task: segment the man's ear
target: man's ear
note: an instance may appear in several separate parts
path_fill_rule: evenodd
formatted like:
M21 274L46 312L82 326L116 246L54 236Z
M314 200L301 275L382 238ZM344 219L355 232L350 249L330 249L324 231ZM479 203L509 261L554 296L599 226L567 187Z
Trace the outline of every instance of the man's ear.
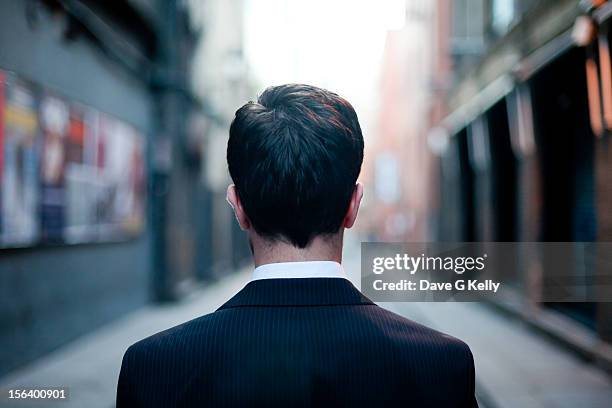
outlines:
M236 219L238 222L240 227L243 231L247 231L251 228L251 224L243 208L238 195L235 185L233 184L228 186L226 200L232 208L234 212Z
M363 196L363 186L361 183L357 182L354 189L349 205L347 212L344 219L343 226L345 228L351 228L354 224L356 220L361 201Z

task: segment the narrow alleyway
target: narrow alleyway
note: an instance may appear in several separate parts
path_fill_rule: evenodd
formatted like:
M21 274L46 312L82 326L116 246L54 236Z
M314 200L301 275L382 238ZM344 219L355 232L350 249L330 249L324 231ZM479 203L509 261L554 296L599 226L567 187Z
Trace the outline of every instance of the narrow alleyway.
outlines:
M602 371L528 330L520 323L500 315L485 305L474 303L387 303L382 306L407 317L462 339L470 345L475 359L477 379L477 396L482 407L513 408L550 408L579 407L607 408L612 400L612 380ZM144 337L214 310L248 282L250 270L245 269L199 290L178 304L146 307L83 337L26 367L0 379L0 389L30 386L63 386L70 384L68 400L55 405L61 407L110 407L114 405L115 389L123 352L132 343ZM359 287L359 258L358 243L354 237L349 236L345 253L345 268L351 280Z

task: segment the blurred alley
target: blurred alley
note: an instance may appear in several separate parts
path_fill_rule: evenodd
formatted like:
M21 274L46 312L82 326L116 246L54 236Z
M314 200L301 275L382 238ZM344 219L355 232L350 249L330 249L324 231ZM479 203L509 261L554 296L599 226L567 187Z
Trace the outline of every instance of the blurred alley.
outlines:
M612 380L607 373L571 353L550 339L536 334L518 320L500 315L489 307L476 303L387 303L382 306L411 319L467 341L473 352L476 366L477 396L481 408L530 407L536 408L555 407L607 407L612 397ZM69 385L69 399L55 404L47 402L44 406L73 407L114 407L114 395L123 353L128 346L143 338L165 329L214 311L249 281L251 269L246 267L211 285L200 288L179 302L164 306L152 305L131 313L79 339L35 362L0 379L0 389L41 385L48 387ZM358 238L350 234L345 251L345 269L355 285L359 287L360 270ZM23 401L19 406L37 406Z
M360 286L360 242L612 242L612 48L611 43L612 1L608 0L215 0L27 0L0 2L0 397L0 406L11 406L3 395L8 388L68 386L69 398L58 407L113 407L121 357L130 343L214 310L248 282L252 266L249 245L225 199L229 178L225 156L229 129L235 110L271 85L296 82L324 87L347 98L357 111L365 139L365 157L360 179L366 191L356 226L346 237L345 268L355 286ZM477 396L482 407L608 407L612 405L612 302L546 302L541 295L546 266L535 262L517 271L510 289L492 301L468 303L382 303L382 307L465 340L473 350L477 377Z

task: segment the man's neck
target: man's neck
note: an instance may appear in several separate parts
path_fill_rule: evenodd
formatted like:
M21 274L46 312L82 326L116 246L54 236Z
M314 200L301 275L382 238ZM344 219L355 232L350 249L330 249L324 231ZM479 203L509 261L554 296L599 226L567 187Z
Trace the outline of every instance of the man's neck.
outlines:
M315 237L306 248L299 248L287 242L278 240L272 241L258 237L252 237L251 242L254 258L255 267L271 263L292 262L325 261L332 261L341 263L342 259L342 234L340 233L331 236L325 236Z

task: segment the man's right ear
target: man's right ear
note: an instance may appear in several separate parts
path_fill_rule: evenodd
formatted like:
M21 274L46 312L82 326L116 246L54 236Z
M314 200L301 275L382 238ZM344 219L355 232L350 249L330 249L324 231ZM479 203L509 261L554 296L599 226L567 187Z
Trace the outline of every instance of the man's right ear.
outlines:
M240 227L243 231L247 231L251 228L251 224L243 208L238 195L235 184L228 185L226 200L232 208L234 212L236 219L238 222Z

